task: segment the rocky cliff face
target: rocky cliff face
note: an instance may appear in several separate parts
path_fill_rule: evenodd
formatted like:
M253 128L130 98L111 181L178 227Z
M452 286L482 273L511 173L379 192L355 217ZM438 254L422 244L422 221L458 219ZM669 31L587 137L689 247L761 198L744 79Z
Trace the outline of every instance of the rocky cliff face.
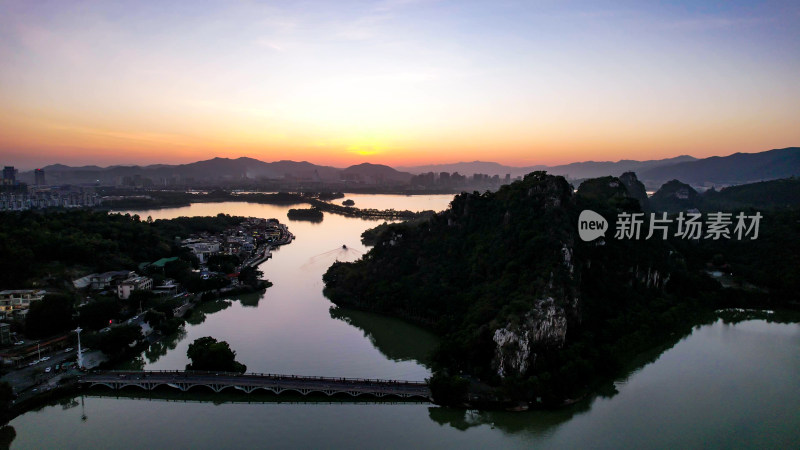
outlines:
M536 364L537 356L543 352L557 350L565 344L569 323L578 323L580 319L579 304L580 306L579 281L575 265L573 243L576 239L575 234L571 228L560 229L562 239L557 257L551 259L548 280L539 299L534 301L532 307L521 317L509 316L503 326L494 330L493 341L495 346L492 368L501 378L511 375L523 375ZM547 177L545 181L528 189L527 197L537 196L536 200L545 210L562 209L567 210L574 207L574 196L571 189L566 188L557 177Z
M605 248L591 252L576 252L574 243L578 241L574 227L570 226L567 234L561 234L560 261L550 260L548 283L539 294L540 296L525 313L507 316L499 322L492 335L493 346L492 371L502 378L523 376L535 370L537 361L541 355L561 349L567 341L569 331L582 322L582 296L581 273L596 262L595 273L606 271L617 282L627 286L658 290L663 289L669 279L669 271L663 264L663 259L642 257L650 251L661 254L662 250L655 242L650 248L635 242L624 243L628 250ZM647 205L647 197L642 184L633 173L626 173L622 178L608 177L584 181L577 195L560 192L554 184L547 183L528 189L528 196L538 193L543 195L538 199L546 210L552 208L581 209L580 198L612 206L608 212L615 213L622 208L638 208L632 198Z
M555 269L562 272L560 277L551 271L546 291L548 296L536 301L531 309L525 313L521 320L515 317L510 317L503 327L494 330L493 339L495 345L492 369L501 377L512 375L524 375L527 370L535 366L537 357L540 353L559 349L564 345L569 325L580 323L580 298L578 278L573 257L573 248L563 243L562 250L563 262Z
M564 307L558 306L553 298L549 297L537 302L536 306L528 312L520 322L513 324L509 323L505 327L495 330L493 340L496 345L494 359L492 363L495 371L501 377L512 375L522 375L531 367L535 365L537 352L557 349L563 346L566 338L568 320Z

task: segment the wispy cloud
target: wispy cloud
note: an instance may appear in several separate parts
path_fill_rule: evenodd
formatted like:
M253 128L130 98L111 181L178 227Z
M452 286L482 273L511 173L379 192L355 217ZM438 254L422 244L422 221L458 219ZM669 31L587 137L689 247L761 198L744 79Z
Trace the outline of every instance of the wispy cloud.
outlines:
M59 123L50 123L47 128L76 134L80 134L117 139L142 143L157 144L163 145L164 144L182 147L190 145L187 141L186 136L175 134L168 134L148 132L141 133L131 132L123 132L93 127Z
M758 26L769 23L774 22L774 19L766 17L730 17L710 16L679 20L664 23L665 28L678 31L695 31L718 30L725 30Z

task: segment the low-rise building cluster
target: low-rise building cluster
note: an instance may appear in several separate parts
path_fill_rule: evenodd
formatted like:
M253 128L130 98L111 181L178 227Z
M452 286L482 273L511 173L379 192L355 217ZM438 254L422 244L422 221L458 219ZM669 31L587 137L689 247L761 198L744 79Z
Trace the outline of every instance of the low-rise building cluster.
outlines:
M40 289L18 289L16 290L4 290L0 291L0 319L8 319L12 318L19 319L23 319L26 315L32 303L43 299L47 291Z
M220 253L221 244L214 237L200 236L201 237L189 238L182 241L182 246L191 250L201 264L205 264L210 256Z
M191 236L181 242L182 246L190 249L197 258L201 264L205 264L210 256L218 254L233 255L248 259L259 245L279 245L290 236L287 228L276 219L249 218L238 225L230 228L219 234L204 233Z
M120 271L112 271L101 273L94 273L72 281L74 287L80 289L90 289L94 291L113 291L119 298L124 300L130 297L131 292L138 290L145 291L149 291L153 290L153 281L151 277L139 276L136 272L125 270Z

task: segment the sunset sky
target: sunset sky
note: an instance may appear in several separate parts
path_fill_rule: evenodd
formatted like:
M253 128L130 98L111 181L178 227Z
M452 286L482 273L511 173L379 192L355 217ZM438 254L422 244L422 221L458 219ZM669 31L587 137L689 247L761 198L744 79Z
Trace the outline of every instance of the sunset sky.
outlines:
M0 163L26 169L51 163L112 165L191 162L216 156L303 160L341 167L366 161L397 166L479 160L515 165L554 164L585 160L654 159L686 154L701 157L800 145L800 3L760 1L671 2L386 0L382 1L219 1L149 2L0 0Z

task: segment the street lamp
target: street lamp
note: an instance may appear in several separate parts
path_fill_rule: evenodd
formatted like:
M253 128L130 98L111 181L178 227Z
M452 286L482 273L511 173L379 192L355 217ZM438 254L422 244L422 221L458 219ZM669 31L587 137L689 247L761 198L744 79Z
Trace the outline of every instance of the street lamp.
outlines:
M82 369L83 367L82 351L80 337L80 332L83 330L79 327L74 330L77 333L78 337L78 347L77 360L79 369Z

